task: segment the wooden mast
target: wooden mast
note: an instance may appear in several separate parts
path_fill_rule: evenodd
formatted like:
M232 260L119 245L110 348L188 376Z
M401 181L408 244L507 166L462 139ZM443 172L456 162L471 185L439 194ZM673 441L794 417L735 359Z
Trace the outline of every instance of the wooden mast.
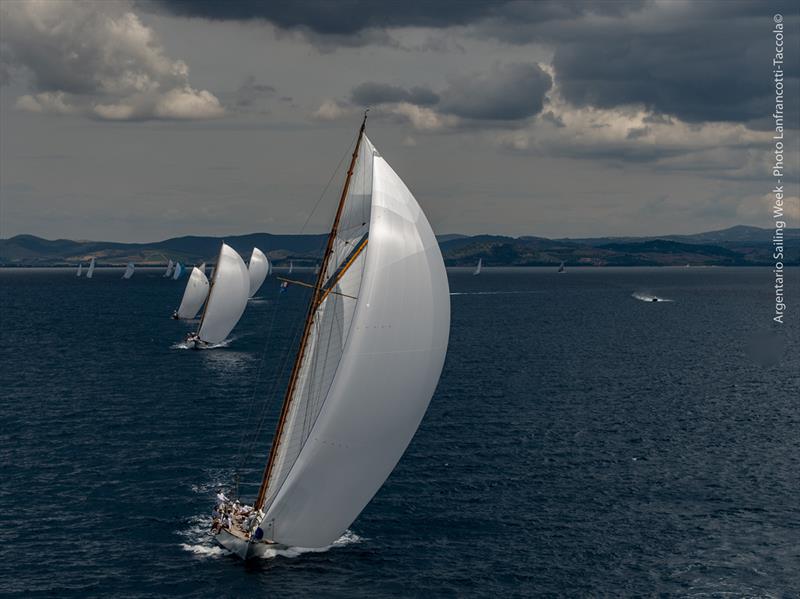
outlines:
M254 506L258 510L262 509L264 505L267 489L277 453L277 449L281 442L286 420L293 397L297 381L316 312L321 302L322 289L328 266L333 250L334 241L336 237L361 143L363 138L367 116L365 111L356 144L351 159L333 223L327 242L321 266L314 287L298 351L289 380L275 435L270 450L269 457Z

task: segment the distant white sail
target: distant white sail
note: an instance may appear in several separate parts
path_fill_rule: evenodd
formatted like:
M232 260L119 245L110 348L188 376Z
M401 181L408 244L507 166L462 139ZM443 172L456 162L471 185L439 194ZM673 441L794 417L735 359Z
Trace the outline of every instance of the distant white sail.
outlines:
M559 266L558 271L559 273L563 273L566 272L565 263L566 262L562 261Z
M479 260L475 269L473 273L474 276L478 275L481 273L482 265L482 259L479 259Z
M168 263L167 268L163 276L166 278L171 277L173 273L174 265L172 260L170 259Z
M86 278L91 279L93 276L94 271L95 267L95 259L96 258L92 257L86 274Z
M179 279L183 272L183 268L180 262L176 262L174 269L173 276L172 274L172 279L175 280Z
M82 263L79 263L79 265L77 271L76 277L81 277L82 273Z
M266 255L259 249L254 247L251 256L248 267L249 277L249 297L253 297L271 271L271 265Z
M206 268L206 263L204 262L200 265L195 268L198 268L205 276Z
M134 263L130 262L126 265L126 269L122 277L124 279L129 279L133 276L135 268L135 267Z
M182 300L176 314L179 319L194 319L208 295L209 289L209 282L203 271L199 268L195 266L189 276Z
M215 344L224 341L238 322L246 307L250 289L249 275L247 267L239 254L228 245L223 243L216 268L216 272L210 289L207 303L197 335L202 342Z
M293 263L291 260L289 266L288 274L292 274L293 270Z

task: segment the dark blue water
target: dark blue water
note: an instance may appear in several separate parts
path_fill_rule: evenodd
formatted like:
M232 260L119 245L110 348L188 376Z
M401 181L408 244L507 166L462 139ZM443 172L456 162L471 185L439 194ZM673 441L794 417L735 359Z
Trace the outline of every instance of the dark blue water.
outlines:
M168 319L182 294L183 283L163 280L159 272L139 270L131 281L120 281L121 270L98 269L93 280L77 279L67 270L0 270L1 363L0 454L2 458L0 592L11 596L138 597L620 596L658 594L688 596L796 596L800 587L800 357L796 316L784 326L784 359L767 366L753 359L749 343L772 322L771 272L767 269L572 269L564 276L545 269L485 270L481 277L451 271L452 331L444 374L420 430L394 474L337 546L321 552L290 552L246 565L216 549L206 531L214 486L229 482L270 393L304 307L304 293L296 288L279 299L273 277L250 306L227 348L197 353L172 347L191 327ZM242 470L244 497L253 497L278 408L275 402ZM631 296L636 292L657 294L673 302L648 304Z

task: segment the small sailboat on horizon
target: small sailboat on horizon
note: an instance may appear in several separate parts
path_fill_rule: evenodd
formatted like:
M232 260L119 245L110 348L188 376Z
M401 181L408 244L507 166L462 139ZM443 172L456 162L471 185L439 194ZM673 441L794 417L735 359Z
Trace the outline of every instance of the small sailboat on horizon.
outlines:
M559 266L557 272L560 273L565 273L566 271L565 263L566 262L562 261Z
M220 251L214 276L210 284L206 304L197 332L190 334L186 340L188 347L195 349L207 348L212 345L221 343L225 340L241 318L247 304L250 286L250 281L247 267L237 252L223 242Z
M183 267L180 262L176 262L174 268L174 269L172 276L173 281L174 280L178 280L181 276L183 272Z
M122 278L124 280L129 280L133 275L135 270L135 266L133 262L129 262L126 266L125 272L123 273Z
M475 269L472 274L474 275L472 276L476 276L480 274L482 269L482 258L479 258L478 262Z
M166 270L163 276L165 278L169 278L171 277L173 273L174 267L173 261L170 259L167 266Z
M243 559L262 556L275 549L288 546L314 548L329 546L350 526L386 480L402 456L422 420L440 376L448 344L450 317L449 289L443 259L433 231L414 196L365 135L366 116L362 122L316 281L313 285L305 323L258 493L252 506L243 506L219 493L212 530L218 543Z
M80 262L77 270L76 277L81 277L83 268L83 264L81 263Z
M94 257L92 257L88 268L86 273L85 278L90 279L93 277L96 262Z

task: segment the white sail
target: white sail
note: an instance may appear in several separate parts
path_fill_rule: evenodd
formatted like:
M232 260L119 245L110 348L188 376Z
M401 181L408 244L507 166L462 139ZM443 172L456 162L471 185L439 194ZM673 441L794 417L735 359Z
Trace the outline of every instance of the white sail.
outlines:
M76 277L81 277L82 271L82 262L81 264L80 262L77 270Z
M205 276L206 268L206 263L204 262L200 264L202 265L195 267L198 268Z
M122 278L126 280L131 278L132 277L134 273L135 267L134 263L130 262L126 265L126 269L123 274Z
M473 275L478 275L481 273L482 265L482 258L479 258L479 260L473 273Z
M253 297L271 271L271 265L266 255L259 249L254 247L251 256L248 267L249 277L249 297Z
M176 312L178 319L194 319L208 295L209 289L209 281L201 268L195 266L190 275L180 305Z
M292 274L293 270L293 263L291 260L289 266L288 274Z
M175 280L179 279L183 272L183 268L180 262L176 262L172 276L172 279Z
M94 271L95 267L95 259L96 258L92 257L86 274L86 278L91 279L93 276Z
M319 547L332 543L350 525L385 481L403 454L424 415L439 378L447 349L450 315L449 290L442 257L432 229L410 191L365 137L356 167L333 256L326 275L326 286L334 290L323 299L315 316L269 481L261 526L267 538L290 546Z
M174 265L173 266L173 261L170 259L168 263L167 268L163 276L166 278L171 277L173 273Z
M198 332L199 340L209 343L219 343L225 340L228 335L238 322L246 307L249 293L249 276L247 267L241 257L229 246L223 243L216 268L216 273L210 290L207 305Z

